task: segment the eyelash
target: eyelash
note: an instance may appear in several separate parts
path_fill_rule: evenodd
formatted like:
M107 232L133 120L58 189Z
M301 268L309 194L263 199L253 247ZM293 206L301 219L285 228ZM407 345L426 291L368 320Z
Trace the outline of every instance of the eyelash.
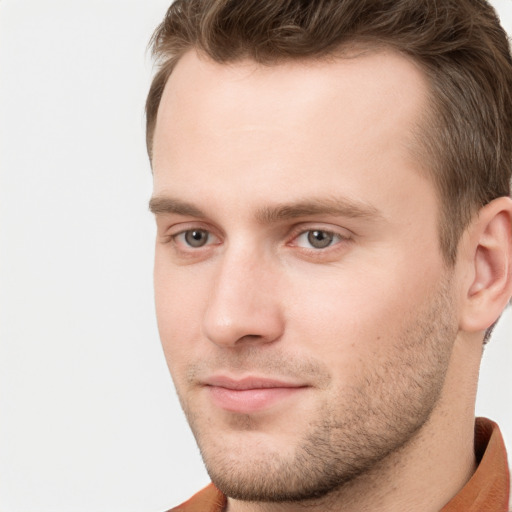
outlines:
M181 242L185 245L190 249L194 250L202 248L207 246L214 245L208 242L211 237L219 238L214 235L208 229L200 228L193 228L191 229L184 230L170 236L170 240L177 244L178 237L186 237L187 233L200 232L206 233L207 237L207 241L206 241L205 245L194 247L186 242Z
M324 229L320 227L313 227L305 230L303 226L298 226L289 236L289 241L286 245L290 247L298 247L301 251L309 256L315 256L319 257L338 248L339 244L344 244L350 242L351 238L334 230ZM184 237L189 233L196 231L200 231L206 233L209 238L219 239L219 237L206 227L199 226L181 230L176 233L168 235L166 242L172 243L179 252L190 255L197 254L200 250L204 250L220 243L211 243L208 238L205 244L197 247L193 247L184 240L179 241L179 237ZM324 247L306 247L299 245L298 240L302 237L306 237L315 232L319 232L328 237L332 237L333 241Z
M312 228L306 230L302 229L293 235L291 242L288 245L295 247L299 247L303 250L310 251L314 253L326 252L330 249L340 244L349 240L349 236L345 236L338 232L331 230L319 228ZM317 233L321 233L326 237L331 239L325 247L305 247L300 245L299 241L301 237L305 238L307 242L311 245L311 242L308 237L315 232Z

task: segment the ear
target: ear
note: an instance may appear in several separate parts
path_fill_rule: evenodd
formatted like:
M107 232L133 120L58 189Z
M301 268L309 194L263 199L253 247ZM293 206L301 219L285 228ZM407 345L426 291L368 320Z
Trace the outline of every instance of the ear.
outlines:
M488 204L480 210L477 218L472 222L467 231L468 237L467 253L470 270L463 290L464 298L463 310L460 319L460 329L469 332L485 331L495 323L505 308L512 295L512 200L507 197L501 197Z

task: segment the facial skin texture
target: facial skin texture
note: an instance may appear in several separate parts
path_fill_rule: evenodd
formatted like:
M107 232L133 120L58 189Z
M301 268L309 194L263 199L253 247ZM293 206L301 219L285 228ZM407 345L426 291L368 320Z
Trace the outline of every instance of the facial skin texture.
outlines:
M263 66L249 61L221 66L189 52L178 64L167 84L158 115L153 154L154 186L153 205L157 220L155 287L158 324L167 361L184 409L214 483L230 497L229 510L275 510L259 502L282 502L276 510L297 510L298 500L324 511L345 499L346 510L363 510L364 492L355 483L364 480L369 495L402 471L395 488L407 481L409 453L436 447L432 433L441 421L451 421L445 390L457 335L458 274L446 267L439 248L437 195L414 156L412 135L426 101L427 87L420 69L403 57L390 52L369 53L358 57ZM262 407L240 411L220 406L209 384L218 377L239 381L247 377L278 380L296 388ZM453 467L452 478L460 488L475 462L469 455ZM311 247L315 229L328 241L326 248ZM463 430L458 436L466 449L472 441L472 432ZM424 500L421 508L410 501L404 510L429 510ZM470 400L461 399L462 405L471 417Z

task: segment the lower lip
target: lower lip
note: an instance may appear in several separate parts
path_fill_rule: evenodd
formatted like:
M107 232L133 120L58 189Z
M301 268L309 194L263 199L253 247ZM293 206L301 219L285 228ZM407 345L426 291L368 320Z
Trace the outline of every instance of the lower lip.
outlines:
M245 414L257 412L269 408L286 399L291 397L306 389L302 387L262 388L238 390L213 386L208 386L207 388L215 405L227 411Z

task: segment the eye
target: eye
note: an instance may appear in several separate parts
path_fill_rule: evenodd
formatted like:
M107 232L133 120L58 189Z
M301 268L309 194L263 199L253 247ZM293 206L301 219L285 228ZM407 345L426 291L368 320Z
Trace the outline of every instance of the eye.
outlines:
M343 237L335 233L323 230L309 230L300 234L296 239L296 245L300 247L306 248L323 249L335 244L343 240Z
M212 236L208 231L200 229L191 229L177 234L173 237L176 241L181 243L192 248L199 248L204 246L211 241Z

